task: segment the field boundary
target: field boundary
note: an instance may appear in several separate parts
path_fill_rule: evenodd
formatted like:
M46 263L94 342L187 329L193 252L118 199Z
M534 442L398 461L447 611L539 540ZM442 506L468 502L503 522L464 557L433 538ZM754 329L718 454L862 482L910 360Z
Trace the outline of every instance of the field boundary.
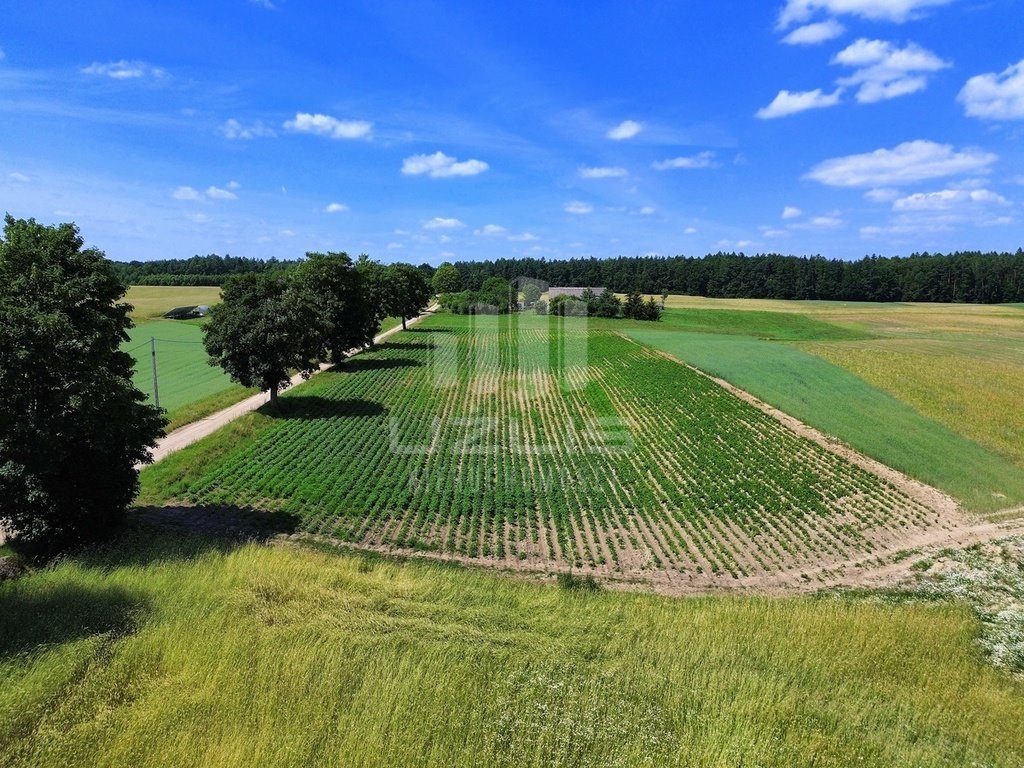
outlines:
M269 392L263 391L238 402L233 405L177 429L158 440L151 454L151 459L148 463L153 464L213 433L222 427L261 407L269 401ZM378 344L391 336L404 331L402 324L378 334L374 339L374 344ZM407 320L406 325L411 325L432 314L439 308L439 304L432 304L423 313ZM308 380L300 374L291 378L288 389ZM323 363L312 375L331 368L333 364ZM145 464L137 464L135 469L141 469ZM358 350L353 355L365 350Z

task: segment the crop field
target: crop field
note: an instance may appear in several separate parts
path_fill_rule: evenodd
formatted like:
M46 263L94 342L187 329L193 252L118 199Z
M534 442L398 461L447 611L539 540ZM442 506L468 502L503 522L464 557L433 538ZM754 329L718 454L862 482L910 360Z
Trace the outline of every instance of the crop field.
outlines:
M167 312L175 307L205 304L211 306L220 302L221 287L191 286L130 286L123 301L133 305L132 318L138 323L160 318Z
M288 394L280 414L256 413L229 432L176 454L143 473L143 502L265 509L295 516L304 530L366 545L418 550L529 567L570 566L614 574L650 574L691 583L757 578L823 566L889 550L917 532L949 525L950 521L879 478L800 437L704 377L618 335L566 321L563 327L546 318L463 318L440 316Z
M728 381L864 453L954 496L969 510L988 513L1024 505L1024 464L1021 460L1024 437L1024 415L1014 404L1024 392L1024 314L1014 307L869 304L706 299L670 296L664 322L656 329L633 323L621 329L631 337L652 345Z

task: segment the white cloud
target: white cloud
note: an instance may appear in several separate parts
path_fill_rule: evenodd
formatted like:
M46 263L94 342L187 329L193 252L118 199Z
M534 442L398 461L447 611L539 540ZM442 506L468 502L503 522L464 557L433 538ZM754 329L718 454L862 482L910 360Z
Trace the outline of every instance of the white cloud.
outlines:
M334 139L353 139L370 138L372 131L373 123L365 120L340 120L334 117L322 114L297 113L295 119L284 122L284 128L289 131L324 136Z
M878 188L870 190L864 194L865 199L874 202L881 203L892 202L900 196L900 193L896 190L888 188Z
M8 174L7 179L12 182L19 183L27 183L31 181L30 177L26 176L26 175L19 172L12 172Z
M834 216L819 216L811 219L807 226L810 228L821 229L831 229L838 228L846 224L841 218Z
M477 175L488 170L490 166L485 162L474 159L460 161L439 151L431 155L416 155L405 158L403 162L402 173L406 175L420 175L425 174L433 178L440 178Z
M579 177L586 179L598 179L624 177L628 175L628 171L620 167L581 167L579 170Z
M237 181L231 180L226 185L227 189L236 190L241 188L241 184Z
M645 206L640 208L638 212L640 215L647 216L652 215L656 213L656 208L652 206Z
M791 206L785 206L780 217L784 220L792 220L800 217L803 213L801 209Z
M780 238L788 236L790 234L787 230L766 228L768 229L762 229L762 236L770 238Z
M691 234L695 234L699 231L694 227L688 227L684 230L684 234L693 235Z
M564 210L569 213L581 215L592 214L593 208L591 204L579 201L572 201L564 205Z
M200 212L198 213L192 213L186 214L186 218L194 223L200 224L207 223L212 219L206 214Z
M194 201L202 199L202 193L190 186L180 186L173 191L172 195L173 199Z
M539 237L529 232L523 232L523 233L509 236L507 240L514 242L530 242L539 241Z
M778 19L778 27L783 30L793 24L806 22L819 11L834 16L847 14L867 19L900 23L919 17L924 9L949 4L954 0L788 0Z
M505 234L507 231L505 227L494 224L488 224L481 228L474 231L474 234L481 236L492 236Z
M455 229L465 227L464 223L455 218L434 217L434 218L422 224L423 228L428 230L447 229Z
M324 212L330 214L344 212L348 211L349 207L345 204L336 202L332 202L324 208Z
M249 140L260 137L275 137L276 133L273 129L259 121L248 125L243 124L234 118L228 120L219 127L220 133L226 138L230 140Z
M148 77L158 79L166 76L165 70L153 66L143 61L120 60L106 63L95 62L81 70L83 74L98 76L105 76L117 80L138 79Z
M0 61L4 61L6 58L6 54L2 48L0 48Z
M716 168L720 165L715 159L715 152L706 151L694 156L686 156L663 160L652 163L652 169L660 171L678 169L693 169Z
M958 99L964 106L967 116L996 120L1007 120L1024 119L1024 59L999 74L989 73L976 76L969 79L959 94Z
M805 25L795 29L782 39L783 43L791 45L817 45L837 38L843 35L846 30L844 26L834 19L829 19L825 21Z
M895 186L930 179L984 171L998 159L997 155L977 149L966 149L956 152L952 146L923 140L902 143L893 149L880 149L873 152L830 159L816 165L806 177L830 186L845 187L880 187Z
M632 138L639 134L643 129L643 124L632 120L626 120L611 129L607 132L607 138L618 141Z
M391 242L387 244L386 248L390 250L394 250L401 249L404 247L401 243Z
M758 110L754 115L759 119L773 119L813 109L827 108L839 104L842 92L841 88L830 94L825 94L821 88L805 92L791 92L787 90L781 90L769 105Z
M206 194L210 199L221 200L233 200L237 199L237 195L232 191L214 186L211 186L206 189Z
M857 69L853 74L839 80L840 86L858 86L857 101L863 103L872 103L914 93L927 87L927 74L947 68L951 65L926 49L912 43L901 49L891 42L861 38L833 57L832 63Z
M940 191L927 193L916 193L893 201L893 211L949 211L972 205L994 205L1007 206L1011 203L999 194L986 189L965 190L961 189L945 189Z
M273 4L272 0L250 0L251 4L269 10L275 10L276 6Z

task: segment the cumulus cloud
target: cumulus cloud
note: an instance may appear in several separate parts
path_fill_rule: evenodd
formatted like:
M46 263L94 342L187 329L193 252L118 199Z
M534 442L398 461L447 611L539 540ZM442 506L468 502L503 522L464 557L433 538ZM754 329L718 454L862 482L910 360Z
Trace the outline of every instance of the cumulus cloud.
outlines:
M572 201L564 205L564 211L572 214L583 215L592 213L593 207L591 204L579 201Z
M782 39L783 43L791 45L817 45L837 38L843 35L846 30L844 26L833 18L826 21L808 24L794 29Z
M888 188L877 188L870 190L864 194L864 198L872 202L883 203L892 202L900 196L899 191Z
M640 215L647 216L652 215L656 213L656 208L652 206L645 206L640 208L638 212Z
M294 119L284 122L284 129L298 133L306 133L323 136L333 139L360 139L371 138L373 123L365 120L340 120L330 115L305 113L297 113Z
M483 227L474 231L474 234L481 236L493 236L505 234L507 231L505 227L494 224L488 224Z
M950 63L943 60L930 51L911 42L902 49L890 42L861 38L833 57L832 63L857 69L852 75L839 80L839 85L858 87L856 99L862 103L872 103L914 93L927 87L927 74L951 67Z
M717 168L720 164L716 161L714 152L706 151L694 156L685 156L668 159L652 163L652 168L659 171L679 169L692 169Z
M232 191L214 186L211 186L206 189L206 194L210 199L221 200L233 200L237 199L237 195Z
M194 201L202 199L202 193L190 186L179 186L172 192L172 196L174 199L181 200Z
M27 183L31 181L30 177L26 175L19 172L12 172L7 175L8 181L19 183Z
M805 92L791 92L787 90L781 90L769 105L758 110L754 115L760 119L774 119L813 109L827 108L837 105L840 101L842 89L838 89L830 94L825 94L821 88Z
M987 73L970 78L961 91L958 98L968 116L994 120L1013 120L1024 119L1024 59L1000 73Z
M513 242L531 242L539 240L539 237L529 232L525 232L515 235L510 235L507 239Z
M348 211L349 207L345 204L336 202L332 202L324 208L324 212L330 214L344 212Z
M229 119L219 127L220 133L226 138L230 140L249 140L261 137L272 137L276 136L276 132L270 127L259 121L246 125L235 119Z
M453 229L463 228L465 224L456 218L435 217L427 221L422 224L423 228L428 230Z
M624 177L628 175L628 171L620 167L581 167L579 170L579 177L586 179L598 179Z
M1009 206L1010 202L999 194L986 189L965 190L961 189L946 189L928 193L916 193L898 199L893 202L893 211L948 211L972 205L990 205Z
M998 155L972 148L957 151L951 146L923 140L902 143L892 149L879 149L872 152L830 159L818 164L806 176L825 185L840 187L881 187L898 186L923 180L985 171L998 159Z
M696 228L691 226L692 227L688 227L684 230L684 234L693 235L691 234L695 234L699 231Z
M470 159L462 162L439 151L429 155L414 155L403 159L402 173L406 175L421 175L425 174L432 178L441 178L467 176L473 176L487 171L489 167L488 163L475 159Z
M166 76L165 70L153 66L143 61L122 60L103 63L95 62L81 70L83 74L108 77L117 80L148 78L160 79Z
M801 209L791 206L785 206L780 217L784 220L792 220L800 217L803 213Z
M902 23L921 16L926 9L950 4L953 0L788 0L778 18L778 27L783 30L794 24L804 23L820 12L833 16L844 15L851 15L866 19Z
M607 138L618 141L632 138L639 134L643 129L643 125L637 121L629 120L625 120L618 125L610 129L607 133Z

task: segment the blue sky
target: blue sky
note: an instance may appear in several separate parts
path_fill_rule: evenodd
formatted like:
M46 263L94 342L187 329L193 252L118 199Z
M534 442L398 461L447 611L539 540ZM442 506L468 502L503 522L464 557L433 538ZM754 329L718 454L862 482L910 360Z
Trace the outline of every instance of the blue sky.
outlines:
M1024 244L1024 19L1019 0L830 0L522 3L257 0L175 3L34 0L7 5L0 35L0 207L18 217L77 222L86 240L116 259L185 257L198 252L295 259L308 250L341 250L414 263L508 256L698 255L723 249L848 257L960 249L1015 250Z

